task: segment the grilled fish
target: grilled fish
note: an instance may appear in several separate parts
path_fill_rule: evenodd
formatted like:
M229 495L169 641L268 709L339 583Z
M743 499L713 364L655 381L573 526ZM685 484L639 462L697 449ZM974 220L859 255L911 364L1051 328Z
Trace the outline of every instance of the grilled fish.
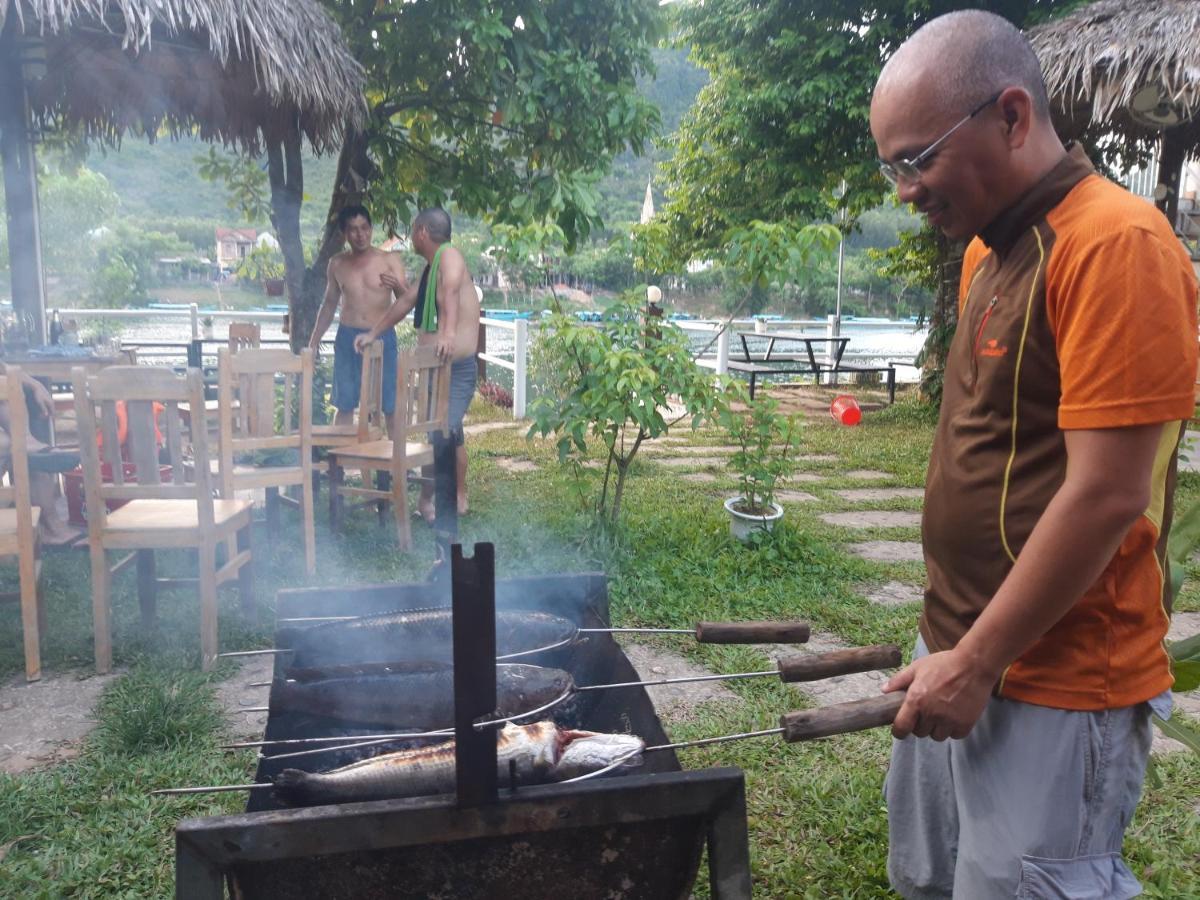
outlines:
M455 787L455 742L450 741L434 746L385 754L324 773L310 773L294 769L284 769L275 779L275 793L284 800L302 803L335 803L421 796L452 792ZM635 736L604 735L593 732L561 729L548 720L525 726L506 725L497 738L497 766L501 785L509 784L510 771L515 771L517 783L523 785L559 780L602 768L643 747L643 742ZM587 751L570 757L570 766L559 768L572 743L586 741ZM623 738L618 742L607 743L594 738Z
M453 726L454 692L452 668L447 666L436 670L401 674L367 674L303 682L290 681L276 682L271 695L272 709L325 716L353 722L397 728L431 729ZM497 711L502 718L532 711L563 696L575 687L571 675L563 670L520 664L499 664L497 668Z
M394 662L452 662L452 620L449 608L413 612L395 612L344 621L327 622L301 629L294 636L292 665L299 668L355 663ZM496 616L496 651L501 656L528 651L570 640L576 635L576 627L568 620L542 612L522 611L499 611Z

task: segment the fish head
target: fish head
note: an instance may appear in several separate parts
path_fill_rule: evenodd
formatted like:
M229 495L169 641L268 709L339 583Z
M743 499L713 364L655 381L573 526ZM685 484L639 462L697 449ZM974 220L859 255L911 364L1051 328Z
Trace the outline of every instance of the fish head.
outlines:
M591 773L607 767L619 764L622 768L641 765L645 744L642 739L634 735L560 729L558 733L559 750L558 759L553 771L553 780L560 781Z

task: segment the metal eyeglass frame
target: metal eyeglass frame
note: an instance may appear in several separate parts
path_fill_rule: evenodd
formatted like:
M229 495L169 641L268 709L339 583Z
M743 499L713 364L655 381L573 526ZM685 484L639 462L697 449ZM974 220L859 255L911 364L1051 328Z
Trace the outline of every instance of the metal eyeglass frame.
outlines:
M897 185L902 180L910 184L918 182L922 176L922 166L928 162L940 146L960 128L989 106L997 101L1004 91L1000 91L974 108L943 135L912 159L900 159L895 161L879 160L879 168L884 177L893 185Z

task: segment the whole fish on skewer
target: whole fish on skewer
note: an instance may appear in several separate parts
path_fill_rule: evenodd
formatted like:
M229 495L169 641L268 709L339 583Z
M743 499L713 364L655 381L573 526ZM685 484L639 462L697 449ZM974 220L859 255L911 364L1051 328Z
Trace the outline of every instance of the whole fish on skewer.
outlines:
M456 784L454 740L434 746L385 754L323 773L312 773L286 768L275 778L274 791L282 800L302 804L336 803L421 796L453 792ZM619 762L622 767L639 765L644 742L636 736L563 729L548 720L525 726L507 725L497 734L497 767L500 784L507 787L514 773L518 786L563 780L596 771Z
M274 710L302 713L394 728L434 729L453 726L454 692L454 671L449 665L405 674L363 674L307 681L278 681L273 685L271 704ZM570 674L562 670L521 664L499 664L497 668L496 712L503 718L529 713L573 692L575 685Z
M345 664L383 662L452 662L452 619L449 609L397 612L343 621L334 621L309 626L295 631L290 642L293 653L291 664L299 668ZM523 611L499 611L496 616L496 648L501 657L565 643L576 637L576 626L569 620L541 612Z

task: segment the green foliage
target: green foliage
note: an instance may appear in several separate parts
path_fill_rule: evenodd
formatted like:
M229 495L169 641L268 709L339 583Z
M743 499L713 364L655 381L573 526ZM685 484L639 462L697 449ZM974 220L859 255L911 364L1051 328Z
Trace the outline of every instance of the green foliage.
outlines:
M92 306L111 308L121 308L134 298L137 290L137 276L133 268L119 255L113 254L103 265L92 280L89 295Z
M235 272L239 279L260 284L272 279L280 279L284 277L284 263L282 255L278 248L264 243L256 247L241 260Z
M157 261L162 258L194 256L194 250L173 234L144 230L127 222L115 222L97 243L97 258L101 273L108 272L104 288L94 287L93 294L114 300L118 299L114 289L126 283L125 279L132 273L132 283L122 302L145 300L150 289L159 283L156 271Z
M674 422L664 416L673 396L683 406L693 428L716 415L727 404L727 382L695 364L691 356L689 342L681 330L670 323L646 318L637 304L637 290L612 307L602 325L593 328L560 313L549 320L547 341L558 344L557 355L568 363L560 376L565 384L559 396L544 395L533 400L530 410L533 421L528 436L555 434L560 460L589 453L589 438L602 442L606 455L605 476L593 508L600 522L617 523L629 468L643 442L666 434ZM610 480L616 477L610 493Z
M261 164L253 159L218 151L215 146L209 145L207 155L197 155L195 159L198 174L207 181L224 183L228 192L227 201L228 208L237 212L248 224L258 224L269 220L271 212L271 201L269 181L267 173Z
M799 425L794 416L780 416L777 401L764 392L749 403L745 411L728 408L721 413L720 420L738 450L729 459L729 466L738 476L739 492L743 502L737 505L738 511L753 515L771 514L778 481L791 475L798 466L794 457L799 436Z
M182 669L165 669L151 664L136 668L105 692L99 710L102 723L99 735L100 747L109 752L137 755L155 753L211 743L211 737L224 723L213 702L214 694L210 677L194 670Z

